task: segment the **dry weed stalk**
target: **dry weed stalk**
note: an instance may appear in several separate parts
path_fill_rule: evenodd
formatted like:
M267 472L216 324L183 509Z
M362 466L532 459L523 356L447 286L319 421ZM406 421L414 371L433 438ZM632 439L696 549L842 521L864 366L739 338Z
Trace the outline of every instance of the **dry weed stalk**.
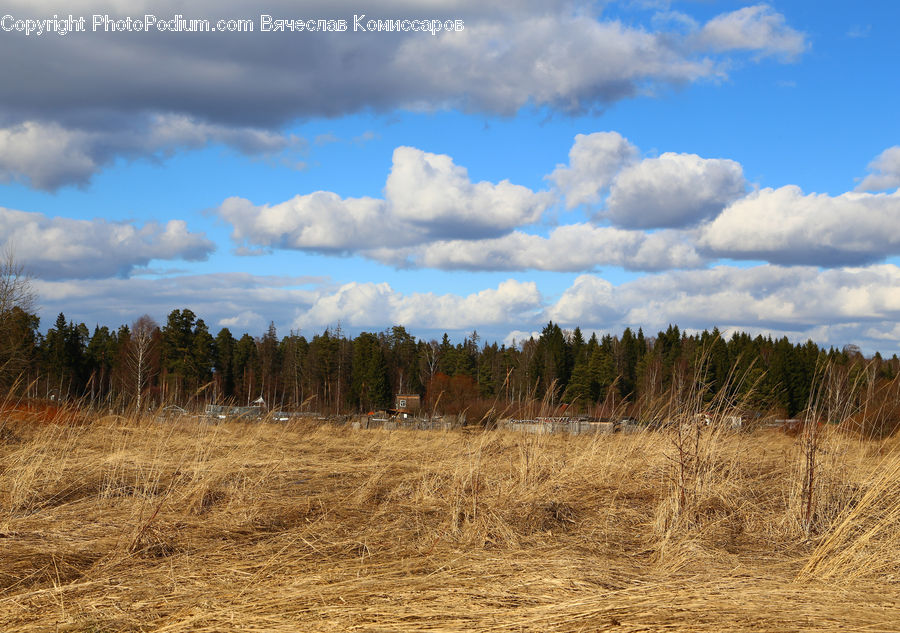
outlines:
M834 522L834 526L817 546L799 575L800 579L837 579L846 581L865 576L900 582L900 493L900 456L895 445L880 462L866 482L863 492L850 499Z
M645 410L651 427L661 428L670 445L666 455L670 465L670 495L663 499L659 511L657 531L667 539L679 532L688 532L704 523L706 514L713 507L730 507L733 503L728 498L728 491L741 475L741 450L731 447L725 451L726 438L741 438L735 432L739 427L733 420L740 420L753 393L753 386L743 385L751 368L739 375L733 367L720 387L709 399L709 348L703 350L690 380L679 374L664 398L656 401Z
M846 445L845 438L840 430L859 410L858 396L864 385L861 374L849 379L839 371L836 365L829 361L823 366L818 367L811 387L809 405L803 414L802 426L800 436L799 486L794 487L800 528L807 538L828 530L837 516L853 498L845 461Z

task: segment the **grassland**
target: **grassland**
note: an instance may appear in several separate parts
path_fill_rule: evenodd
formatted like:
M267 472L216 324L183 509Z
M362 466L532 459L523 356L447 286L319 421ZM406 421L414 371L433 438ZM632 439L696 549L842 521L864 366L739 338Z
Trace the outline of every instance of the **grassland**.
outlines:
M0 422L0 631L723 631L900 631L900 455L897 440L863 440L824 427L813 454L814 479L808 486L809 456L802 439L769 430L735 433L713 426L688 429L687 443L677 429L626 435L583 437L521 435L499 431L370 431L295 423L204 423L95 416L81 412L77 423L35 423L20 415Z

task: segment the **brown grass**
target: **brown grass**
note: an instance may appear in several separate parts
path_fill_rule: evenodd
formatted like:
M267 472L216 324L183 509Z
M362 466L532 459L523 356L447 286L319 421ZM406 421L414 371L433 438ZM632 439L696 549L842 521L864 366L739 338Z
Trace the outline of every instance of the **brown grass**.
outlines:
M802 450L798 440L769 430L739 435L714 426L700 429L703 468L684 503L673 429L629 435L584 437L521 435L501 431L473 432L362 431L306 424L162 422L106 417L81 426L0 423L0 631L666 631L745 631L900 630L900 460L893 442L866 442L824 428L819 463L819 512L812 531L801 523Z

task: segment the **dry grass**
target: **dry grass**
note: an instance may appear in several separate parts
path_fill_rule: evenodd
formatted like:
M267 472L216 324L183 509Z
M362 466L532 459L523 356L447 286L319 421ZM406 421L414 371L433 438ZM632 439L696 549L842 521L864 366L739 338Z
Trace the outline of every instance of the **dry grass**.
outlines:
M900 459L893 443L864 442L826 430L821 443L819 509L814 531L804 527L796 492L802 473L801 441L771 431L737 435L713 427L700 429L702 453L688 504L682 500L673 430L631 435L584 437L521 435L504 432L357 431L327 426L229 423L214 425L105 417L80 426L0 423L0 631L661 631L745 631L900 630Z

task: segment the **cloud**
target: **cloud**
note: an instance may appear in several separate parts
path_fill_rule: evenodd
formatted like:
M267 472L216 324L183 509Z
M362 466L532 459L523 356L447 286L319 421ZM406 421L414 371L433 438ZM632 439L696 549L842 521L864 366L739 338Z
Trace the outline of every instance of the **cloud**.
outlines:
M855 191L883 191L900 187L900 146L894 146L885 150L869 164L869 169L872 173L865 177Z
M457 237L480 238L502 235L521 225L536 222L554 199L551 193L533 191L505 180L499 183L471 182L465 168L455 165L449 156L428 153L411 147L399 147L394 151L392 168L386 183L384 200L372 198L342 198L335 193L322 191L300 196L279 204L258 206L245 199L233 197L224 201L217 211L218 215L233 226L233 240L259 246L320 252L354 252L377 248L392 248Z
M506 335L502 341L502 343L508 347L519 347L521 343L532 338L536 339L540 337L541 332L536 330L531 331L513 330Z
M619 321L624 315L623 309L614 304L614 286L606 280L593 275L581 275L574 281L573 285L564 292L560 298L547 312L549 319L565 324L586 325L594 325Z
M175 275L158 278L63 280L35 280L42 307L42 319L46 322L62 311L71 319L115 327L147 313L163 325L172 309L188 308L210 325L240 329L249 328L261 332L271 320L283 335L290 329L303 331L307 336L339 323L350 330L379 330L398 324L417 329L451 331L505 327L508 323L536 321L544 304L535 282L522 282L511 279L467 295L426 292L403 293L396 291L387 283L365 283L353 282L337 285L322 277L263 276L240 273L219 273L199 275Z
M448 34L433 40L409 37L398 47L394 69L428 89L430 103L452 105L463 109L511 114L527 104L545 105L570 113L586 112L644 91L647 85L681 85L718 73L711 59L688 57L671 45L667 35L627 26L615 20L598 21L589 15L545 14L510 20L474 20L462 33Z
M601 208L600 216L607 218L620 227L632 229L675 228L689 227L714 217L728 204L745 193L746 185L741 164L725 159L705 159L693 154L666 153L656 158L647 158L638 162L639 150L617 132L599 132L588 135L578 134L570 151L568 165L558 165L548 177L565 197L566 207L571 208L584 204Z
M705 79L725 77L729 51L748 49L767 55L795 56L805 48L804 36L787 26L783 16L762 5L713 18L691 45L686 45L682 27L632 25L592 13L594 8L584 0L506 3L501 11L485 2L465 1L424 5L400 0L381 3L367 19L463 19L466 27L461 32L421 33L404 32L376 33L352 32L353 16L360 11L358 2L304 3L304 15L351 21L348 33L262 33L255 17L253 33L93 33L32 37L13 32L0 39L0 57L17 61L0 67L0 150L0 175L46 189L89 182L90 176L120 157L133 158L193 148L212 142L229 144L244 152L271 153L292 141L278 138L286 125L316 117L338 117L365 111L458 109L508 115L524 107L548 108L568 113L600 111L615 101ZM246 3L201 1L191 4L189 13L177 0L162 0L152 5L124 5L120 2L70 3L67 12L137 18L150 11L163 20L181 13L188 20L247 15ZM57 7L49 1L10 0L5 9L17 17L52 15ZM276 17L297 15L295 3L273 0L264 9ZM28 145L42 145L49 153L30 154ZM33 156L53 156L48 165L41 165Z
M267 322L264 316L251 310L244 310L239 313L230 317L225 317L218 319L217 323L220 327L237 328L261 330Z
M671 322L688 329L712 329L715 325L724 331L740 330L792 336L801 339L811 337L819 343L840 346L848 342L868 342L868 348L891 352L884 345L900 314L900 267L886 264L864 268L845 268L822 271L815 267L786 267L767 265L744 268L721 266L706 270L674 271L644 277L615 286L595 275L581 275L557 302L547 307L543 316L564 325L618 331L627 326L642 326L647 334L664 329Z
M269 155L276 154L301 143L299 139L264 130L244 127L230 127L199 122L182 115L138 116L136 121L127 122L112 120L102 129L65 127L55 122L28 121L0 129L0 182L22 181L35 188L53 191L65 185L87 185L96 173L119 157L131 158L170 155L180 149L199 148L211 143L223 143L249 155Z
M510 279L499 284L496 289L487 289L465 296L429 293L413 293L406 295L396 292L386 283L363 283L353 282L342 285L336 292L324 295L317 299L309 309L298 316L294 322L295 327L321 327L340 323L355 327L378 329L392 325L433 329L459 330L481 325L499 325L524 319L533 320L541 306L541 296L534 282L520 282Z
M784 267L765 265L746 269L722 267L701 271L680 271L631 282L623 291L623 301L630 306L628 319L637 322L659 321L661 313L673 322L693 327L709 327L709 323L740 326L760 326L775 330L805 330L821 324L858 323L893 319L900 314L900 295L895 290L900 279L900 269L892 265L884 265L867 268L849 268L821 271L814 267Z
M567 272L593 270L601 266L618 266L632 270L655 271L673 268L690 268L703 265L706 261L694 249L688 235L673 231L664 231L651 234L608 227L600 227L585 223L578 223L554 228L547 237L517 231L497 239L465 241L461 240L443 241L403 251L375 252L367 255L374 258L384 256L385 263L401 264L392 258L400 257L405 265L451 270L491 270L498 271L541 270Z
M35 280L45 324L62 311L72 320L116 326L129 323L145 312L162 324L173 308L189 308L208 323L260 332L271 319L282 335L292 328L309 336L339 322L350 331L379 330L401 323L415 335L444 331L464 332L476 328L487 341L503 338L512 331L519 342L551 320L563 326L617 332L627 327L642 327L649 336L673 322L686 329L710 329L716 326L725 333L737 330L781 336L786 334L799 341L811 338L821 344L839 346L851 342L889 354L898 352L896 332L900 314L900 267L885 264L861 268L822 269L766 265L750 267L720 266L705 270L662 272L616 285L594 274L581 275L551 303L535 283L512 280L466 294L395 291L389 284L354 282L336 285L324 278L263 276L244 274L175 275L159 278L60 280Z
M567 209L584 204L596 204L600 202L600 195L609 185L615 176L622 168L636 160L638 156L638 149L616 132L599 132L587 135L578 134L569 153L569 166L560 165L547 177L553 181L565 197Z
M318 298L309 309L297 317L293 324L297 327L319 326L323 327L339 323L362 327L377 327L383 324L394 322L391 317L394 303L397 298L388 283L368 283L350 282L340 287L336 292Z
M280 204L258 206L243 198L233 197L226 199L218 209L217 214L233 226L232 238L236 241L260 246L326 253L344 253L364 248L374 243L392 242L398 235L395 224L387 214L384 202L373 198L343 198L332 192L319 191L305 195L299 195Z
M723 51L743 50L756 52L758 57L777 56L786 61L793 60L807 49L808 45L804 34L787 25L784 16L765 4L759 4L716 16L704 25L694 38L695 45L706 50Z
M804 195L798 186L787 186L777 189L762 189L732 204L714 220L702 228L698 243L700 250L710 255L735 259L763 260L781 264L805 264L829 267L870 263L900 253L900 191L889 194L845 193L835 197L824 194Z
M188 308L207 322L215 333L212 324L236 328L257 327L260 334L268 321L273 320L285 333L298 312L309 307L321 293L330 289L326 279L319 277L262 276L243 273L218 273L199 275L172 275L156 278L61 280L36 279L34 283L42 307L41 316L44 323L51 321L60 312L65 312L67 317L90 325L97 323L116 327L123 323L130 323L143 314L150 314L159 324L164 324L169 313L174 309ZM264 321L255 319L255 315L264 315Z
M740 163L726 159L708 159L692 154L671 152L634 162L638 150L618 133L605 132L575 137L568 166L558 165L547 178L557 183L558 192L536 192L505 180L498 183L472 182L465 168L454 164L451 157L398 146L385 187L385 198L342 198L334 192L314 192L274 205L256 205L243 198L229 198L218 208L218 215L231 224L240 253L258 253L260 248L290 249L333 254L355 254L398 268L427 268L457 270L588 272L609 265L637 271L699 268L718 258L765 261L776 264L832 267L872 263L900 253L900 190L890 194L850 192L836 196L809 194L792 185L749 192ZM555 227L544 235L538 221L563 192L568 206L596 201L594 222L578 222ZM898 153L892 147L872 162L874 173L860 187L877 180L889 185ZM532 224L536 231L522 230Z
M623 169L616 177L612 185L605 214L615 225L631 229L676 228L692 226L716 216L725 206L745 193L746 185L740 164L726 159L704 159L694 154L663 153L659 158L649 158Z
M449 156L428 153L411 147L398 147L393 153L393 165L385 187L385 193L392 217L421 231L427 238L490 237L504 234L516 227L537 222L543 212L554 200L550 193L535 193L525 187L511 184L507 179L495 184L487 182L472 183L465 168L455 165Z
M180 259L192 261L205 260L216 248L202 233L191 233L183 220L172 220L164 224L149 222L140 227L128 222L112 222L101 219L87 221L60 217L49 217L43 214L0 208L0 244L12 248L16 256L34 275L46 279L79 279L129 275L135 267L141 267L156 259Z

